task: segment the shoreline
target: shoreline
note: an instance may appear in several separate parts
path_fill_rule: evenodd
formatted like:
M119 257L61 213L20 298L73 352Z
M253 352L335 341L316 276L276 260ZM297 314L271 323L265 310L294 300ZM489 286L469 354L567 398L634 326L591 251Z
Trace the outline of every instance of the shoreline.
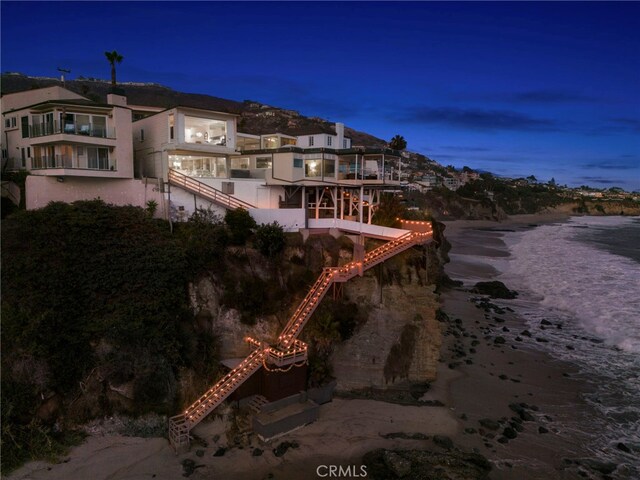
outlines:
M491 479L547 479L602 478L603 471L611 470L611 465L594 459L585 435L580 433L580 426L586 425L592 409L582 397L594 388L578 375L578 366L557 359L537 348L536 329L528 326L524 319L504 305L509 303L490 299L489 308L479 308L469 299L481 296L468 291L476 282L492 280L501 273L482 257L505 258L509 256L508 248L502 239L505 231L521 231L538 225L566 221L570 215L523 215L503 222L475 221L446 222L445 234L452 247L449 253L451 261L444 269L455 280L462 280L465 285L448 289L441 294L442 308L448 315L442 353L443 368L453 369L457 374L448 384L451 406L460 419L461 430L453 439L456 444L482 453L494 464ZM508 339L516 332L518 341L503 339L502 332L510 332ZM524 413L515 411L518 404L525 404ZM490 304L503 306L497 313L490 308Z

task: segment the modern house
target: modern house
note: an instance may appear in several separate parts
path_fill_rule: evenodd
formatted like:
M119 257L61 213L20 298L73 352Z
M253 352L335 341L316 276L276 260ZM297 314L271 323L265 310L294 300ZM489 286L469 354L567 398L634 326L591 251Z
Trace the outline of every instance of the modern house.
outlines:
M127 105L127 98L121 95L109 94L106 103L98 103L61 87L55 86L42 89L26 91L2 96L1 103L3 120L1 125L2 145L2 168L9 170L27 170L30 174L26 180L26 205L28 209L40 208L52 201L70 202L100 197L108 203L144 206L149 199L161 202L159 193L134 179L132 129L132 110Z
M125 96L109 93L106 103L99 103L60 87L51 87L2 96L2 134L3 168L28 170L26 204L29 209L42 207L52 200L68 202L99 197L109 203L143 206L151 199L159 204L157 214L166 218L187 219L196 208L213 208L223 214L227 208L246 207L259 223L277 221L289 231L304 228L330 228L342 220L370 224L383 192L398 189L401 177L401 157L397 151L352 146L342 123L306 130L255 135L237 132L237 114L178 105L167 109L129 105Z

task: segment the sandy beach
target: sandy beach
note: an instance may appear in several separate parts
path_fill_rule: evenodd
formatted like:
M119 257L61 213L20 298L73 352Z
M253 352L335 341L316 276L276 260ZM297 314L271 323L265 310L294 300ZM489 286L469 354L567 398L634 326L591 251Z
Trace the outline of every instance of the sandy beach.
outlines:
M478 296L468 292L468 284L492 278L496 270L480 261L477 256L496 257L509 255L499 231L545 222L563 220L562 216L521 216L507 222L452 222L447 224L446 236L452 244L452 262L445 268L453 278L464 279L467 285L447 290L442 295L443 308L450 319L443 324L443 345L437 380L422 399L442 402L443 406L405 406L378 401L337 398L321 407L319 421L265 444L253 438L250 446L229 448L224 433L227 424L221 420L204 422L193 432L207 444L194 444L189 452L178 456L173 453L166 439L157 438L147 439L118 436L91 436L59 463L31 462L8 477L17 480L127 480L150 479L169 480L183 477L183 461L190 458L197 466L189 479L297 479L318 478L317 469L320 465L361 465L362 455L375 448L439 450L430 439L384 438L385 434L397 433L448 436L459 449L479 452L491 461L493 468L489 479L581 479L577 465L566 462L565 458L582 458L588 455L571 426L581 421L586 408L579 395L587 387L573 376L574 368L534 349L535 331L514 344L498 340L503 331L524 330L524 322L510 311L488 312L470 300ZM284 441L298 444L281 456L276 456L272 450ZM223 456L213 456L220 447L228 448Z

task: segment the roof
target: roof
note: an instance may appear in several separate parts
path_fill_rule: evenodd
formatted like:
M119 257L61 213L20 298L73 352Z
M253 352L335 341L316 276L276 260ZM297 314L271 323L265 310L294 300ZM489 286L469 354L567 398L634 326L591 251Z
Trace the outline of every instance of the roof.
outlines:
M59 105L83 106L86 107L97 108L110 109L118 105L114 105L102 103L97 103L87 99L68 99L66 100L49 100L41 102L27 106L16 108L2 113L4 114L11 113L17 111L28 109L33 109L39 107L43 108L45 107ZM127 107L117 106L123 108L129 108Z

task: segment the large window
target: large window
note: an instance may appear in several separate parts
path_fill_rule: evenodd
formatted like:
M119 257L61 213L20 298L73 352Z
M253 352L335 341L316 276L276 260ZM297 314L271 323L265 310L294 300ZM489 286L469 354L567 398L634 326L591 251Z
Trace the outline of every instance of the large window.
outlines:
M321 177L322 173L322 159L306 159L305 162L305 177Z
M86 147L87 159L87 163L89 169L109 170L108 152L108 148L90 147ZM67 152L62 152L60 153L67 154ZM70 152L68 152L68 153L70 157Z
M227 178L226 159L222 157L213 157L186 155L169 155L169 161L170 167L175 169L186 175L198 177L218 177Z
M227 140L226 122L224 121L209 119L195 117L185 116L185 143L199 143L215 145L226 146Z
M327 177L335 177L335 169L336 161L333 159L324 159L323 164L324 162L324 176Z

